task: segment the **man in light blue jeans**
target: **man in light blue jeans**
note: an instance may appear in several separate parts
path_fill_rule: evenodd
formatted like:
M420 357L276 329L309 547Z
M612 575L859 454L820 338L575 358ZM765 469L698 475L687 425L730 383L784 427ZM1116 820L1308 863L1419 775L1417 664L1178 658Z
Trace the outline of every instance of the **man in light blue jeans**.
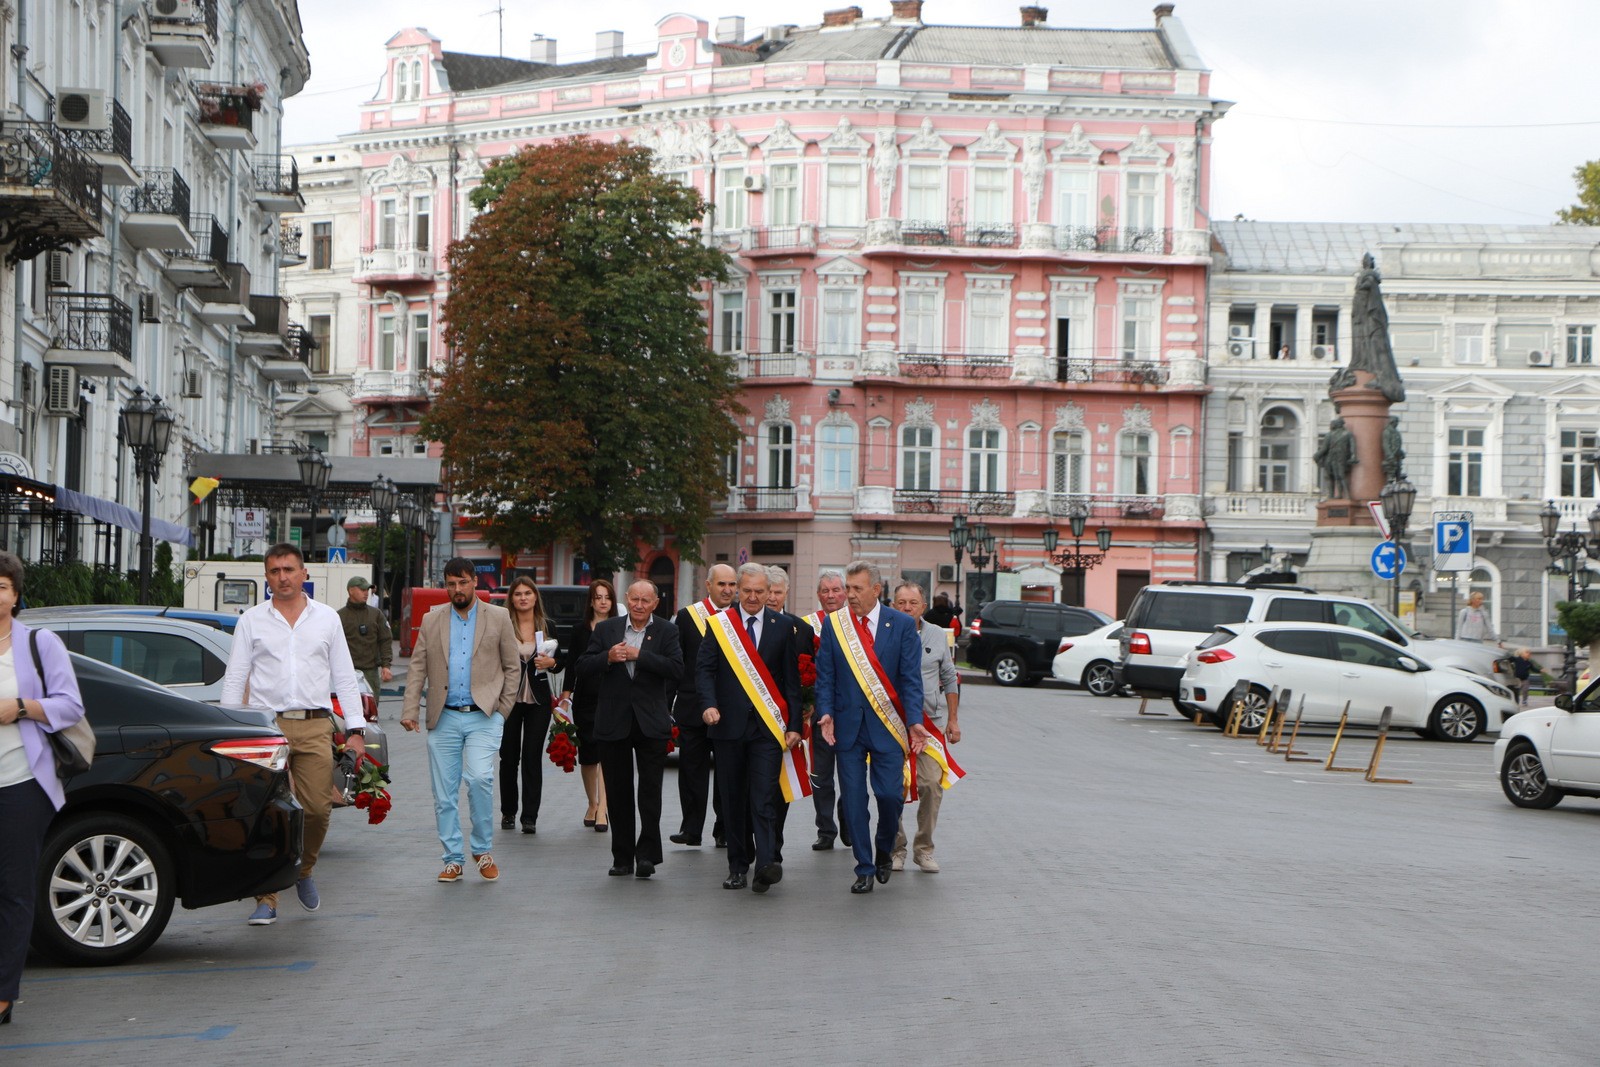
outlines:
M467 786L471 825L470 844L472 857L485 880L498 880L499 870L491 853L494 816L494 775L506 714L511 710L520 677L520 662L514 629L506 609L478 601L474 566L468 559L456 558L446 564L444 574L449 601L430 610L421 623L408 675L401 720L406 731L418 731L422 694L426 686L429 764L444 865L437 881L449 884L461 880L465 859L459 803L462 782Z

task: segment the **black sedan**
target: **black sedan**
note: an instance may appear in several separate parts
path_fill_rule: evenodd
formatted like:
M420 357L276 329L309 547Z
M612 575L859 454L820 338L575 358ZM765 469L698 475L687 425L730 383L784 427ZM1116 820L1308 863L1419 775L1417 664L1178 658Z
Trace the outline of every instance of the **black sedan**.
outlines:
M91 769L68 782L65 805L52 822L41 857L32 946L42 955L62 963L100 965L129 961L152 945L167 925L175 902L194 909L287 888L295 881L303 834L303 812L289 790L287 739L260 715L204 704L78 654L72 659L98 748Z

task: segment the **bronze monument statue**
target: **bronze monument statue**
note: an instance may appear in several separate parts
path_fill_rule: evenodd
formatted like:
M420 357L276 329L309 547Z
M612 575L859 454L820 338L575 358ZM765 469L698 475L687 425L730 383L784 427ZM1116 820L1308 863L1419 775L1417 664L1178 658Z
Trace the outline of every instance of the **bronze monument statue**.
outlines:
M1396 366L1389 334L1389 323L1380 288L1381 279L1371 252L1363 256L1361 271L1357 278L1352 304L1352 353L1348 364L1334 373L1330 381L1330 392L1361 385L1356 372L1366 372L1373 376L1365 384L1367 388L1379 390L1392 404L1405 401L1405 389Z
M1396 481L1403 477L1403 461L1406 454L1403 449L1398 417L1390 416L1382 435L1383 469L1386 480L1391 482Z
M1349 471L1358 461L1353 434L1346 428L1344 418L1333 417L1328 431L1313 457L1319 469L1324 489L1328 497L1334 499L1349 499Z

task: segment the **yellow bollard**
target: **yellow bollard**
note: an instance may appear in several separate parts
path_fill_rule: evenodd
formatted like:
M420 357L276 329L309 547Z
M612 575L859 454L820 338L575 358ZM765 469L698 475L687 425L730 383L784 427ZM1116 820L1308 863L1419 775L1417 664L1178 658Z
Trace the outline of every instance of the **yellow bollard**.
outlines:
M1378 736L1369 765L1366 769L1365 781L1380 784L1412 784L1410 780L1377 777L1377 773L1390 725L1392 714L1392 707L1386 706L1380 719Z
M1347 700L1342 713L1330 751L1324 767L1325 771L1362 773L1365 769L1360 767L1345 767L1335 766L1334 762L1341 742L1343 733L1347 723L1350 704Z

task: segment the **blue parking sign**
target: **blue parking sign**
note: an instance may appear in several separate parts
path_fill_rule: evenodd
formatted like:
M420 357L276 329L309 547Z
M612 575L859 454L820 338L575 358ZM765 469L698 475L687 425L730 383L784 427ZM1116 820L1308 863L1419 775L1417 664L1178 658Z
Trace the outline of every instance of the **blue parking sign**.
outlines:
M1473 530L1473 514L1469 512L1435 512L1433 516L1434 522L1434 555L1433 570L1441 572L1472 571L1475 552Z

